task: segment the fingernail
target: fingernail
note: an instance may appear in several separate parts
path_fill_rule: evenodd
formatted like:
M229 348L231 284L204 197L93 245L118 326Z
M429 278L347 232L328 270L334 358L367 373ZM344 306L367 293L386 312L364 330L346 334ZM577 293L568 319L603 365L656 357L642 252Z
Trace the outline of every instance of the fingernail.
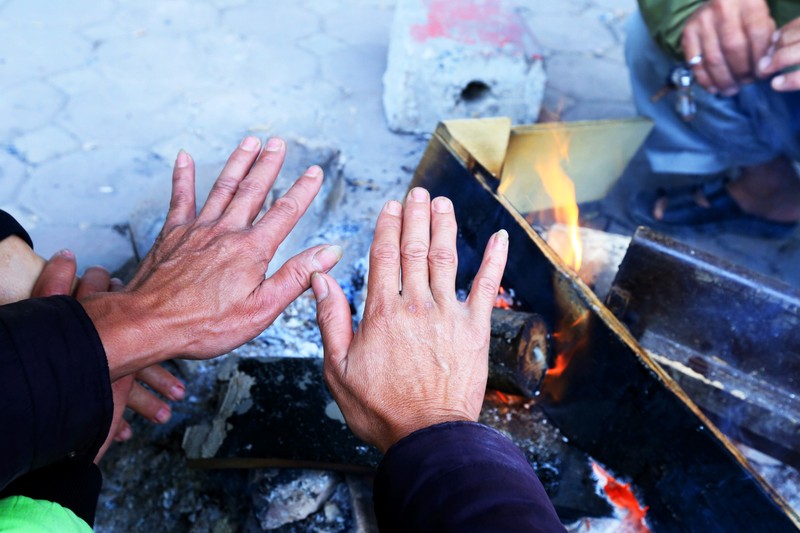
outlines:
M53 255L52 259L58 258L71 259L75 259L75 257L74 253L70 250L65 248L65 249L60 250Z
M723 96L727 97L731 97L737 94L739 91L738 87L733 87L722 92Z
M415 187L415 188L411 190L409 195L411 199L417 202L425 202L428 198L428 192L424 189L419 187Z
M165 423L169 420L171 416L171 411L167 408L161 408L156 414L155 416L156 420L160 423Z
M312 264L315 270L326 272L335 266L341 259L343 255L343 251L341 247L337 245L330 245L318 251L312 258Z
M402 213L402 206L398 201L392 200L385 204L384 209L388 214L395 216L400 216Z
M317 165L313 165L306 170L305 175L314 178L318 178L322 176L323 172L322 168Z
M719 90L714 86L711 86L706 89L708 93L714 95L718 94Z
M772 80L771 84L774 89L778 89L784 85L786 80L784 75L779 75Z
M284 142L279 138L270 138L267 143L266 148L267 151L274 152L280 151L284 147Z
M317 302L321 302L328 296L329 292L328 284L323 275L317 272L314 272L311 277L311 285Z
M132 436L132 430L130 426L127 426L121 430L117 433L116 440L119 442L129 440Z
M123 287L124 283L120 279L116 277L112 277L110 280L110 285L117 287Z
M188 166L190 162L190 159L188 153L182 149L178 153L176 159L176 168L184 168Z
M771 38L772 43L776 43L780 40L781 34L781 30L779 29L772 34L772 40Z
M170 392L171 397L176 400L182 400L185 396L185 389L180 386L176 385L171 387Z
M759 60L758 67L759 71L764 71L768 68L771 63L771 58L770 56L766 56Z
M253 136L246 136L243 140L239 146L244 150L250 152L255 151L260 145L259 139Z
M498 242L502 245L507 245L509 241L509 236L506 230L502 229L497 232L496 236Z
M448 213L452 211L452 202L448 198L444 197L437 197L433 202L433 208L435 212L440 213Z

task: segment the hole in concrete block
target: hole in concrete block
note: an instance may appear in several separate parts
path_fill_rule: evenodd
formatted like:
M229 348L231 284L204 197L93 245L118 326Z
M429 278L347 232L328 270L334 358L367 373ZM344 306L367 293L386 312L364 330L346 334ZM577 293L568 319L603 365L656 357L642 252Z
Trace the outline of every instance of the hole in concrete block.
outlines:
M491 88L485 83L479 80L475 80L468 83L461 92L461 100L468 103L477 103L487 98L491 92Z

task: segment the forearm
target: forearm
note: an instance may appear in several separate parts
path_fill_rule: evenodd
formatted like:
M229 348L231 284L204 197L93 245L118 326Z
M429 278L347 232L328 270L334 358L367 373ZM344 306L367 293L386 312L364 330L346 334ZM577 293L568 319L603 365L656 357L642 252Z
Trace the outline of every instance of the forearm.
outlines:
M54 462L74 452L76 456L91 461L104 441L109 429L113 407L107 364L101 343L89 319L75 300L67 296L28 300L0 307L0 394L0 425L18 437L4 439L1 446L4 460L0 465L0 488L25 472Z
M474 423L447 423L427 428L406 437L389 450L380 465L375 482L375 508L381 531L527 531L544 533L564 530L540 482L520 451L506 438L490 428Z
M674 58L679 59L683 57L681 42L682 33L687 21L697 8L703 4L705 0L638 0L640 11L653 39L661 49Z

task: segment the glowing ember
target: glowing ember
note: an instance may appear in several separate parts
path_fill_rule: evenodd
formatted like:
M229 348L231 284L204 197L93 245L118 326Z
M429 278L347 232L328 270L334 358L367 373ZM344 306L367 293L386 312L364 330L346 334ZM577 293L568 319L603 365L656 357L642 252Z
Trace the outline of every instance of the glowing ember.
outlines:
M556 250L565 262L577 272L580 268L582 260L582 245L579 233L579 210L577 204L574 184L565 171L563 165L569 161L569 139L563 131L553 130L555 150L549 151L546 157L537 159L534 168L542 181L545 191L553 200L555 220L568 227L568 245L560 247Z
M502 287L500 287L499 292L496 298L495 302L494 307L498 308L507 309L512 309L514 305L514 292L511 288L508 292Z
M648 507L642 507L631 489L630 484L622 484L615 479L604 469L593 461L592 466L595 473L603 484L603 489L610 502L619 509L623 510L626 514L624 518L624 527L623 531L626 533L649 533L650 531L644 521Z

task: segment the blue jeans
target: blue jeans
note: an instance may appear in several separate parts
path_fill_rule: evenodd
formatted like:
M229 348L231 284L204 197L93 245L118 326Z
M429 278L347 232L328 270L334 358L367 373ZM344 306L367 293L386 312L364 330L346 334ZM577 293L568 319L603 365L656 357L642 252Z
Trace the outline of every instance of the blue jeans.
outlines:
M654 129L645 144L645 150L653 170L658 173L690 174L699 175L717 174L731 169L764 163L783 155L800 162L800 92L779 93L771 89L767 80L742 86L738 94L732 97L712 95L696 84L692 87L697 109L696 117L690 122L683 121L675 110L675 93L671 92L656 103L650 99L663 88L671 71L678 63L666 55L653 41L638 10L629 18L625 53L631 79L633 96L638 113L655 121Z

